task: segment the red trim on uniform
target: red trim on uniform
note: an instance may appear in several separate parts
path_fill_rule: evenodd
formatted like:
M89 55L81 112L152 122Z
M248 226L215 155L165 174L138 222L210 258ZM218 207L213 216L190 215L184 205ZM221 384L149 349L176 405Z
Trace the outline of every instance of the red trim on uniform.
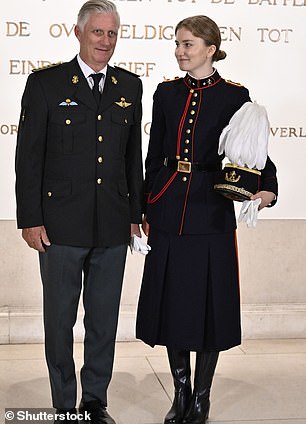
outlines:
M186 191L184 206L182 216L181 224L180 228L179 235L182 235L183 228L185 215L187 203L188 196L191 182L192 177L192 173L190 173L190 178L188 183L187 192Z
M164 193L168 188L172 182L175 178L178 173L178 171L175 171L175 172L164 186L160 192L151 199L151 193L149 193L147 204L152 204L158 200Z
M180 145L181 141L182 131L186 117L190 102L192 95L191 91L186 102L185 108L182 116L180 122L178 130L177 144L177 148L176 155L179 156L180 154Z

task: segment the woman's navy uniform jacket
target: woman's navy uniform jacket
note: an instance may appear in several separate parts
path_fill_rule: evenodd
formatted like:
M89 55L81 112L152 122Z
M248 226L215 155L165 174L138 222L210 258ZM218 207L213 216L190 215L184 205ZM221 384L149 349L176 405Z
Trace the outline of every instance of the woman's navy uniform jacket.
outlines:
M75 57L72 61L47 69L35 72L29 76L22 100L22 107L16 151L16 170L17 176L16 187L18 228L24 228L45 225L51 243L86 247L111 246L128 243L130 238L130 223L141 223L143 196L143 182L141 140L141 108L142 84L137 76L121 69L108 66L101 101L98 108L87 81Z
M216 70L211 76L201 80L192 79L189 75L159 84L154 95L153 115L146 166L145 188L147 200L147 222L156 228L175 234L202 234L227 232L236 229L236 224L233 202L214 191L214 172L221 168L222 156L218 155L219 138L222 131L228 124L233 114L246 102L250 101L248 90L239 84L224 80ZM265 167L262 171L260 190L271 191L277 195L276 167L268 156Z

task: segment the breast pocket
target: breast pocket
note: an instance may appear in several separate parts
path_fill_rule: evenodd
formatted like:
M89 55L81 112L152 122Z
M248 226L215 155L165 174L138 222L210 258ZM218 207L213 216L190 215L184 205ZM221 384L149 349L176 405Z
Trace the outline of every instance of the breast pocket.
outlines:
M112 141L117 144L118 150L122 155L125 151L125 147L129 137L131 129L131 127L134 123L134 119L132 111L127 111L124 110L120 111L115 111L111 113L111 121Z
M86 143L80 142L80 134L83 133L86 126L87 118L85 110L77 109L76 106L71 106L55 111L51 116L49 126L47 146L48 151L67 154L80 152L86 148Z

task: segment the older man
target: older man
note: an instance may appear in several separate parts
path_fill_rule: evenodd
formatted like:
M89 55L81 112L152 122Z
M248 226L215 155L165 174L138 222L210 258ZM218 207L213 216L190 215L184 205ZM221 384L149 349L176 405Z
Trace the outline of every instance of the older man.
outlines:
M22 228L22 235L29 246L39 251L40 266L43 288L45 343L53 403L58 413L65 414L65 420L57 422L77 423L72 414L76 411L77 386L73 356L73 327L76 321L78 304L82 288L85 313L84 363L81 372L82 398L80 412L89 412L92 424L115 424L107 411L107 388L111 380L118 313L127 248L131 235L140 234L142 188L141 117L142 84L137 76L119 68L107 65L115 49L120 21L115 5L107 0L89 0L79 10L75 34L80 44L80 53L70 62L38 70L29 76L23 96L16 154L16 188L18 228Z

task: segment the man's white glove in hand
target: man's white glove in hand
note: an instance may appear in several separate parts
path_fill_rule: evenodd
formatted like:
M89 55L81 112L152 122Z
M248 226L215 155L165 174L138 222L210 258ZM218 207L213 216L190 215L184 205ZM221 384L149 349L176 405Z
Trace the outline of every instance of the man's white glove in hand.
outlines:
M253 200L247 201L247 200L242 203L242 208L241 206L240 214L238 220L240 222L246 222L247 227L255 227L257 222L258 210L258 206L259 206L261 202L261 198L257 198L259 199Z
M130 248L132 255L133 253L133 251L140 253L144 255L147 255L151 248L149 245L144 242L142 238L137 236L138 235L133 235L130 240Z

